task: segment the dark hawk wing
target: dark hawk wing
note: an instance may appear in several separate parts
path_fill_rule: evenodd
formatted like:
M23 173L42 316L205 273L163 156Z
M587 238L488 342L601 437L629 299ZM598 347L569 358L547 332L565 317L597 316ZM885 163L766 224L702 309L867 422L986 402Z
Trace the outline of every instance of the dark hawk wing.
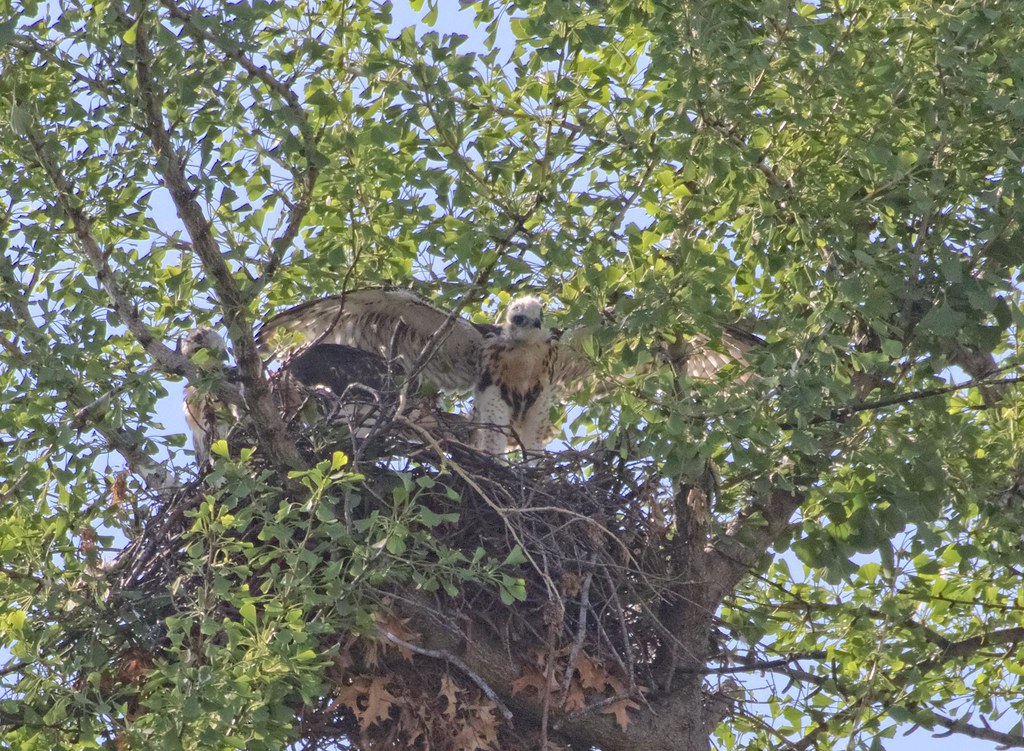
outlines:
M322 397L329 393L332 397L327 410L333 417L347 423L354 437L364 438L377 422L382 408L397 392L386 360L380 355L345 345L321 343L308 347L286 362L273 379L274 391L279 407L288 421L301 414L309 401L324 406L316 397Z
M386 389L389 384L388 362L380 355L341 344L317 344L303 351L287 363L286 371L306 388L324 387L340 397L353 387L360 386L380 392Z
M290 417L302 407L311 393L326 390L339 399L361 402L374 402L386 396L385 391L394 386L389 371L387 361L379 355L345 345L333 344L316 344L304 350L287 361L274 379L274 388L280 408L286 416Z
M498 327L475 324L462 317L437 308L410 290L402 289L367 288L300 304L273 317L264 324L257 336L257 342L264 351L283 353L296 352L317 344L343 345L374 354L393 364L396 370L407 375L429 347L431 352L424 360L418 375L442 390L462 390L473 387L479 375L481 350L484 339L498 331Z
M387 361L381 355L341 344L315 344L288 361L274 378L274 388L280 409L289 420L298 415L310 399L318 396L322 399L326 391L332 395L328 402L319 401L332 423L340 421L348 425L354 439L362 440L372 433L383 415L388 420L399 414L395 412L398 389ZM403 421L396 430L405 438L420 439L423 431L436 435L452 436L467 442L470 437L470 426L466 418L441 412L429 399L411 395L400 413ZM416 427L411 433L402 426L410 423Z

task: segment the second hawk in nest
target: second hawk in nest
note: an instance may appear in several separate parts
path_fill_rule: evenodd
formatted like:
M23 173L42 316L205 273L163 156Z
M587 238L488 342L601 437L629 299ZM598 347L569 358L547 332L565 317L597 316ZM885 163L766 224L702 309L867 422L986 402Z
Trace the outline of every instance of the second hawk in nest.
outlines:
M437 308L407 289L362 289L301 304L266 321L257 338L262 348L278 351L301 351L312 354L320 344L343 345L384 357L392 369L408 378L425 381L442 390L474 390L473 421L476 427L474 445L484 452L500 456L510 444L529 452L543 451L551 431L550 411L559 392L573 389L592 369L588 360L573 345L573 337L545 327L542 302L536 297L521 297L510 302L503 325L480 324Z

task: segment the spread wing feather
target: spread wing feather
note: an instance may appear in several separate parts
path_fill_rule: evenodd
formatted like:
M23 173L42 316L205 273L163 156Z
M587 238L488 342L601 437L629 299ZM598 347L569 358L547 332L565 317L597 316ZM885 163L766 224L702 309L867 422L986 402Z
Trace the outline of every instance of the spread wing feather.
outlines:
M753 347L764 343L761 338L735 326L727 325L723 328L717 341L713 343L710 337L703 335L696 336L687 341L669 348L669 355L673 363L691 378L711 380L724 367L730 363L747 364L746 355Z
M550 371L552 384L567 392L575 390L594 370L593 364L583 351L584 342L593 335L593 327L579 326L563 332L554 332L554 337Z
M266 322L257 336L258 345L266 351L295 352L316 344L340 344L377 354L393 362L396 368L407 374L420 359L425 349L430 347L433 353L425 361L419 375L441 389L458 390L470 388L476 383L480 366L480 353L485 337L493 334L496 327L475 324L459 316L453 317L409 290L399 289L367 288L308 302L284 311Z

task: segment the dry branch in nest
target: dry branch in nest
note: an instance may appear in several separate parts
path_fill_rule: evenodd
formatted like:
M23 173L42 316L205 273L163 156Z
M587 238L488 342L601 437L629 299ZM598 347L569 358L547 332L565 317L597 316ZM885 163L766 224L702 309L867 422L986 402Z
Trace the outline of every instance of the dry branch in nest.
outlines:
M355 535L372 515L399 514L396 487L413 487L416 504L434 514L429 540L434 551L457 551L468 562L482 549L492 560L505 561L498 580L464 580L458 588L387 584L358 590L360 596L372 595L374 625L332 634L320 646L331 661L327 674L330 692L312 705L295 706L302 737L327 741L340 738L361 748L533 749L541 742L557 748L563 726L590 715L607 715L625 731L664 667L661 663L681 645L659 616L658 606L679 596L673 579L677 506L652 467L602 450L551 454L513 463L479 453L465 444L466 422L424 404L384 420L385 405L343 413L338 404L319 405L320 418L304 431L301 445L314 462L341 448L355 460L350 469L364 478L328 499L332 514ZM217 470L171 498L151 519L144 533L127 547L108 573L112 600L149 603L149 627L155 654L161 651L160 626L195 582L196 573L186 565L187 532ZM273 592L272 568L282 565L276 562L244 582L251 592ZM260 523L238 531L238 539L261 546ZM232 451L256 438L241 429L232 438ZM268 519L279 509L269 509L258 518Z

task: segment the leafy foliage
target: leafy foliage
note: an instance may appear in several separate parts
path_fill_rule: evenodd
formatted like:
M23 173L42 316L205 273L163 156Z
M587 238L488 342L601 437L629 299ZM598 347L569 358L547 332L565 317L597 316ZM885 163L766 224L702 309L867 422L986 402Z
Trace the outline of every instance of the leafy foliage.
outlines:
M1024 4L978 0L945 5L908 0L837 2L479 2L461 11L427 0L400 7L384 2L107 0L93 4L4 0L0 17L0 187L4 252L0 260L0 385L0 622L3 738L21 748L88 748L101 744L282 748L302 737L381 743L428 727L413 698L430 695L464 735L452 747L513 747L510 735L609 748L759 748L787 744L876 748L906 723L1022 746L1020 676L1022 499L1018 339L1024 142ZM318 295L380 283L410 284L482 321L520 290L545 294L558 324L592 326L598 389L574 396L562 444L613 467L660 536L616 535L663 558L664 597L635 605L657 615L664 650L632 678L569 639L556 659L552 624L543 622L517 673L473 681L451 646L425 648L403 675L380 629L411 643L428 637L392 612L412 591L452 601L472 590L518 614L549 594L515 539L478 551L444 541L459 512L417 501L446 483L417 465L303 452L262 392L252 327L275 310ZM175 340L198 324L220 326L230 338L259 438L240 454L224 445L212 471L196 482L165 398L185 379L236 403L240 396L175 351ZM737 323L765 341L708 383L681 380L669 361L696 335L719 347L722 328ZM176 564L139 571L163 587L158 598L114 590L111 560L170 560L135 555L175 529ZM568 587L566 601L584 613L582 589ZM412 680L429 663L437 683ZM350 712L332 727L325 707ZM666 715L687 718L668 733Z

